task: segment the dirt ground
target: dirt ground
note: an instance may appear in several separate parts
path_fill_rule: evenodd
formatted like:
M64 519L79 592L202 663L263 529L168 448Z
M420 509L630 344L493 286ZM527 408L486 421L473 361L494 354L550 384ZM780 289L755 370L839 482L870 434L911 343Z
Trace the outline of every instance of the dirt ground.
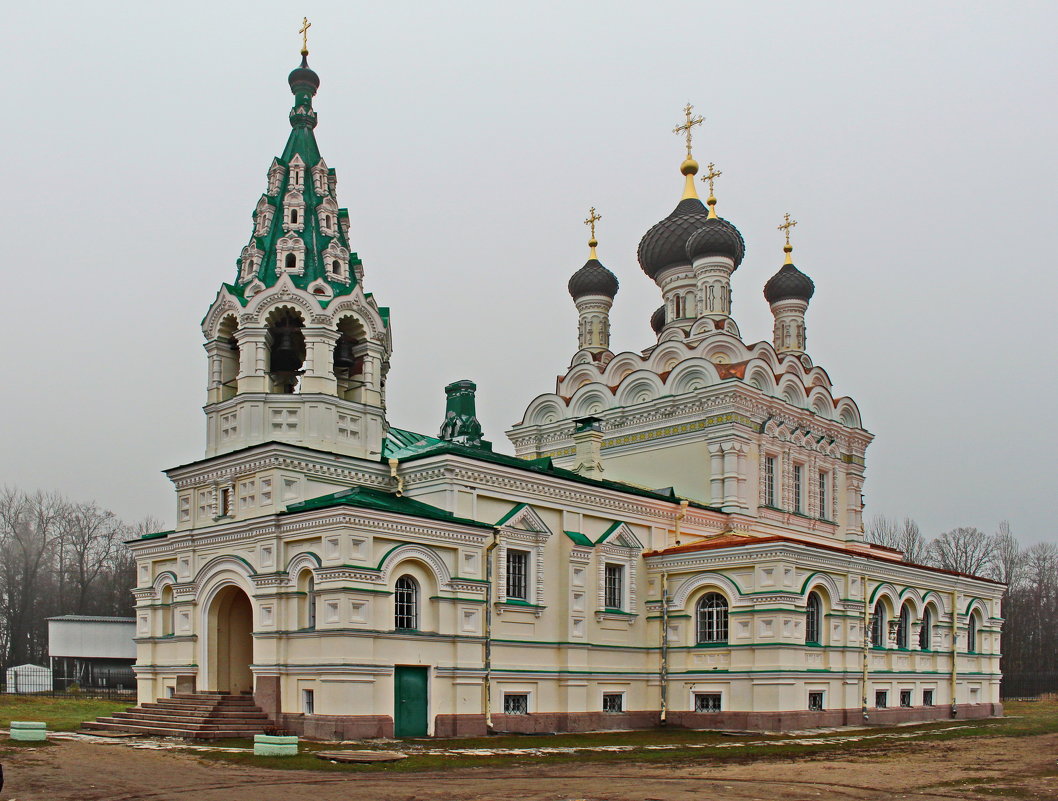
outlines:
M135 750L121 746L62 741L44 748L10 751L2 757L6 779L1 801L140 801L237 801L328 801L332 799L368 799L372 801L471 801L522 799L529 801L662 801L700 801L703 797L736 801L772 801L792 799L993 799L998 797L1058 800L1058 734L1013 738L975 738L890 745L846 756L839 754L811 758L758 760L741 764L710 764L709 760L671 764L620 762L485 768L414 774L343 774L261 769L207 761L184 753Z

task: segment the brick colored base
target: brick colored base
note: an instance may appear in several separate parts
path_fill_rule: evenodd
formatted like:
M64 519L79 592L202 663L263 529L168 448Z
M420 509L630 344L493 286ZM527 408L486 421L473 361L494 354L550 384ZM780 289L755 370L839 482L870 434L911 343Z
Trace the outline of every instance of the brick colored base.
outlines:
M1003 716L1002 704L959 705L954 719L948 706L875 709L870 707L866 721L859 709L812 711L698 713L682 711L669 712L666 725L670 728L751 731L785 731L858 725L892 725L900 723L976 719ZM541 733L655 729L660 727L660 713L656 711L640 711L618 714L597 712L583 713L540 713L525 715L493 715L493 733ZM277 726L308 738L322 740L393 738L393 722L391 716L337 716L285 714L278 716ZM488 735L484 715L464 715L442 714L434 718L434 737L478 737Z

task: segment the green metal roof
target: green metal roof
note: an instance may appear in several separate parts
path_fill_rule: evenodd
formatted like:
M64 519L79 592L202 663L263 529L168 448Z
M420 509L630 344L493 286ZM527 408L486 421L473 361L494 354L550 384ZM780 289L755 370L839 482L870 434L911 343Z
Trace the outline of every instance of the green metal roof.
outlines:
M594 544L590 538L580 532L564 531L564 534L578 546L593 547Z
M335 493L288 505L281 515L286 515L326 508L345 506L367 509L482 528L491 530L493 526L479 521L458 517L440 508L406 497L393 494L369 487L359 486Z

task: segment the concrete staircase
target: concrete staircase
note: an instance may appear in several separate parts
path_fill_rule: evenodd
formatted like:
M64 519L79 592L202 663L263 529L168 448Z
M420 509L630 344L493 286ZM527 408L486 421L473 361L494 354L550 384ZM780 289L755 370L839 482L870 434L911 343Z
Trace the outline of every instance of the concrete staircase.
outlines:
M268 717L255 705L252 696L202 692L177 694L170 698L162 699L83 724L83 730L89 733L113 732L192 739L248 738L265 732L272 724Z

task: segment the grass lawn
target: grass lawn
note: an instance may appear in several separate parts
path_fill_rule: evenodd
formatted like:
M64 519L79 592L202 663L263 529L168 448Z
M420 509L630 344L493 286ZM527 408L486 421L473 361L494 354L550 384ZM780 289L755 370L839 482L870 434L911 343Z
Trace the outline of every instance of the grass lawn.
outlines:
M249 753L197 752L199 758L281 769L328 771L406 772L538 764L544 758L548 764L598 762L681 762L700 759L716 762L740 762L764 758L787 758L831 752L855 750L881 758L895 749L909 748L922 739L941 740L981 736L1020 737L1058 732L1058 699L1036 702L1013 702L1007 705L1005 719L968 721L956 719L911 726L883 727L866 730L842 730L813 736L813 740L835 739L833 743L792 744L783 742L795 738L790 735L759 735L731 736L708 731L668 730L566 734L550 736L499 736L484 738L410 740L380 743L369 742L341 746L330 743L302 742L297 757L256 757ZM400 750L410 756L401 762L360 765L338 764L316 759L315 752L338 749ZM621 751L583 751L536 756L521 754L466 755L416 754L416 750L479 748L488 750L550 748L579 748L601 746L632 747ZM896 733L917 734L909 739L867 739L849 742L845 736ZM223 745L251 748L251 740L230 740ZM675 745L666 750L643 750L642 745ZM730 748L742 739L753 744ZM711 745L718 747L681 747Z
M134 700L121 701L93 698L75 698L3 694L0 697L0 727L8 728L11 721L44 721L50 731L71 731L78 730L83 722L122 711L135 704Z

